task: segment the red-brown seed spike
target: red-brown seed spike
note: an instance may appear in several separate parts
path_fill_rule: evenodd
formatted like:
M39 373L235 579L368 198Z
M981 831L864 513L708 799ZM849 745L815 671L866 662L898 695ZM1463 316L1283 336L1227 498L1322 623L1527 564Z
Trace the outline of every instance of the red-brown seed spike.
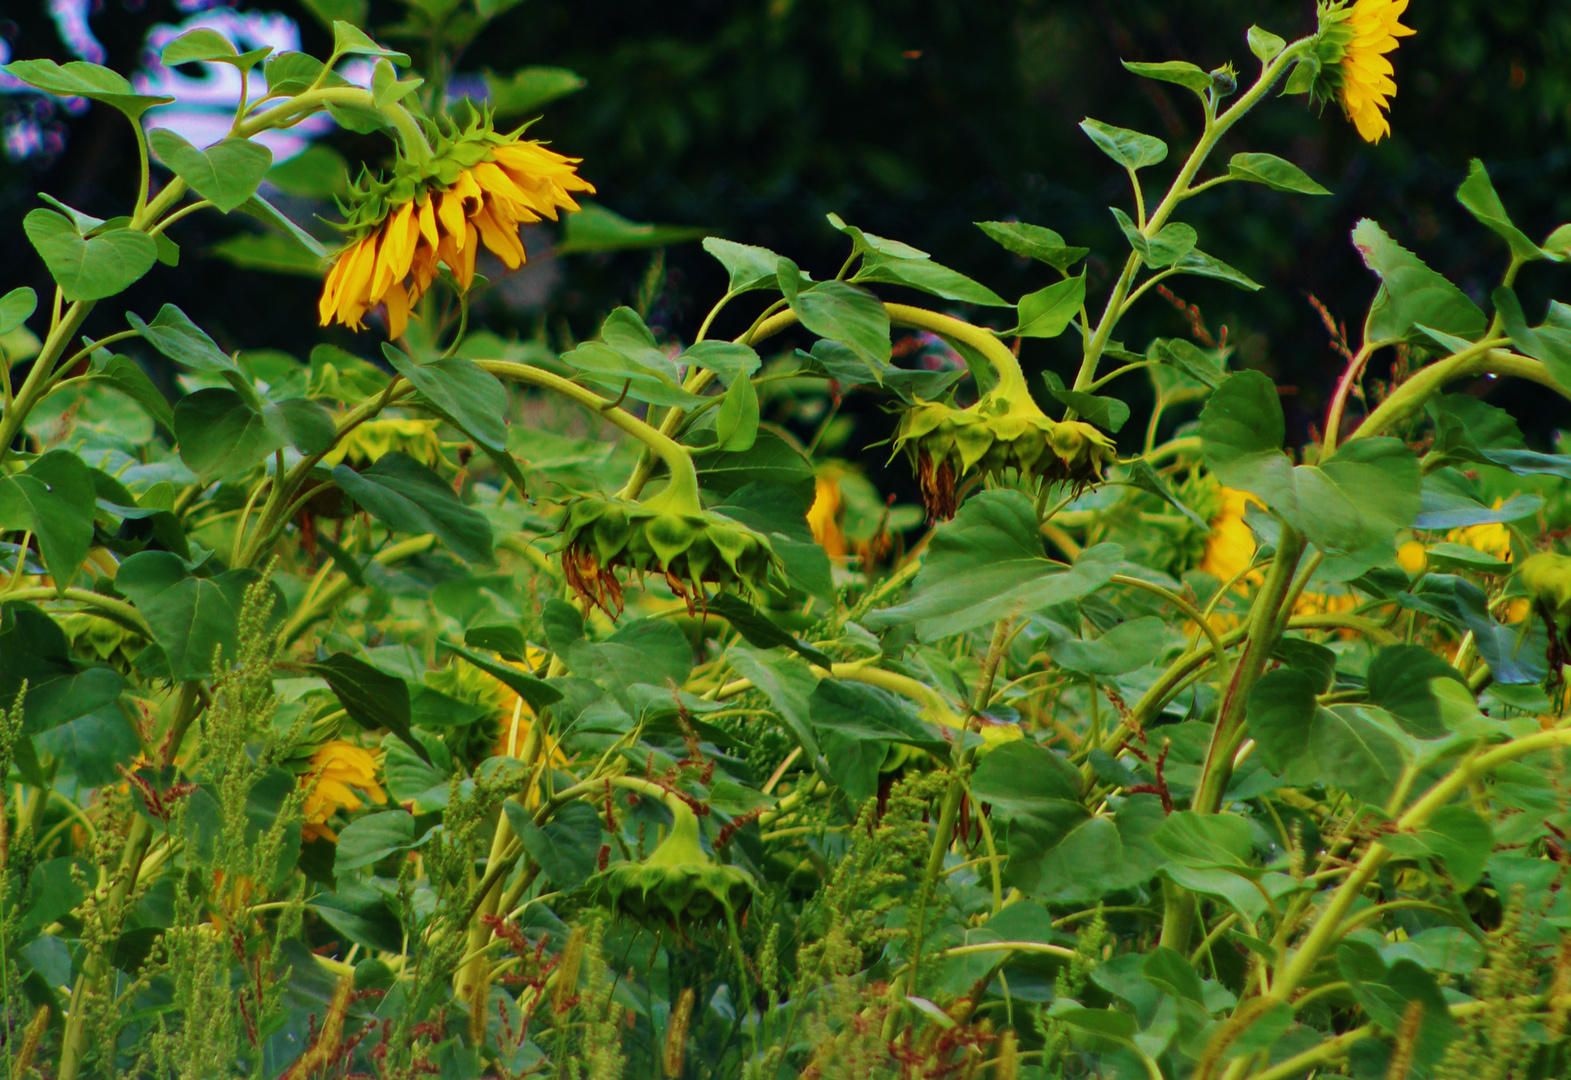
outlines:
M930 454L923 451L918 458L918 477L924 504L930 522L945 521L952 519L957 511L957 477L950 458L946 457L935 465Z

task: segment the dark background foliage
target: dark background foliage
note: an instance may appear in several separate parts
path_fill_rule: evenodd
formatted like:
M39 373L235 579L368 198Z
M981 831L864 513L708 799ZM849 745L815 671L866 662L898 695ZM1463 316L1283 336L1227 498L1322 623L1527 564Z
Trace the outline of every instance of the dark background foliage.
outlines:
M970 223L1012 217L1049 226L1094 249L1089 271L1095 313L1126 250L1106 207L1130 205L1126 181L1075 126L1084 115L1162 136L1174 154L1147 182L1163 186L1198 130L1198 109L1186 90L1129 76L1116 61L1187 58L1208 68L1232 61L1247 81L1258 68L1243 40L1252 21L1291 39L1314 26L1309 0L726 0L561 2L526 0L493 23L460 61L461 72L545 64L569 67L588 79L586 89L551 106L534 132L578 156L604 204L635 220L701 225L732 239L769 246L824 277L839 267L846 245L824 222L825 212L915 245L1012 297L1047 283L1042 270L997 248ZM1334 191L1328 199L1280 195L1252 185L1226 185L1183 208L1204 246L1266 285L1258 295L1186 277L1178 289L1239 347L1239 364L1265 370L1281 383L1298 438L1320 412L1341 366L1307 297L1315 294L1354 331L1375 286L1347 239L1354 222L1368 214L1483 302L1504 264L1504 246L1469 219L1452 198L1472 156L1483 157L1516 221L1537 238L1571 217L1571 5L1558 0L1415 0L1404 19L1419 31L1398 52L1393 137L1371 148L1333 108L1321 117L1300 97L1266 102L1219 151L1217 161L1241 149L1267 150L1294 160ZM124 298L144 315L173 298L229 348L281 347L302 355L324 337L371 355L371 336L315 329L315 283L305 278L244 272L201 253L237 225L201 214L173 230L186 253L178 269L157 267ZM48 284L19 227L41 189L100 217L123 212L134 171L134 145L120 115L96 105L77 118L55 113L61 149L0 166L0 286ZM550 260L536 239L528 282L485 308L485 324L503 335L536 333L546 305L582 337L612 305L630 300L650 263L648 251ZM664 291L650 319L685 340L725 285L720 268L694 243L669 250ZM99 0L89 23L117 70L134 70L148 27L184 18L168 0ZM0 26L13 57L70 58L42 0L22 0ZM1520 384L1476 390L1513 411L1540 442L1560 421L1558 400ZM1186 330L1179 313L1153 295L1123 333L1132 347ZM1538 265L1521 282L1531 316L1565 284L1565 270ZM1072 371L1073 335L1025 346L1027 366ZM279 4L301 23L307 51L327 53L328 32L296 3ZM331 139L354 162L387 153L379 140L341 134ZM753 314L741 303L716 329L736 333ZM372 28L396 22L400 9L376 0ZM119 313L95 314L100 331Z

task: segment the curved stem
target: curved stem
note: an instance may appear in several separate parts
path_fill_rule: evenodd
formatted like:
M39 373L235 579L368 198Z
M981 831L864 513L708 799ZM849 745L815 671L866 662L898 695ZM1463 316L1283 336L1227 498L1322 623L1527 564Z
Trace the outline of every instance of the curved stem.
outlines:
M590 390L553 373L527 365L508 361L478 361L481 367L495 375L553 390L598 413L615 426L646 445L667 465L671 478L668 487L651 501L651 506L657 499L666 507L674 510L700 506L696 471L689 453L672 438Z
M1225 647L1219 635L1206 617L1183 597L1162 586L1144 579L1122 574L1114 574L1110 580L1113 583L1144 590L1160 597L1173 606L1193 622L1206 636L1211 646L1219 672L1225 673L1227 669Z
M8 592L5 597L7 602L63 599L97 608L108 617L140 633L151 640L152 632L140 613L131 605L90 590L78 588L67 588L59 591L53 586L37 586Z
M1348 436L1349 441L1378 434L1417 411L1430 396L1449 380L1476 373L1480 359L1510 342L1507 338L1490 339L1434 363L1416 373L1403 383Z

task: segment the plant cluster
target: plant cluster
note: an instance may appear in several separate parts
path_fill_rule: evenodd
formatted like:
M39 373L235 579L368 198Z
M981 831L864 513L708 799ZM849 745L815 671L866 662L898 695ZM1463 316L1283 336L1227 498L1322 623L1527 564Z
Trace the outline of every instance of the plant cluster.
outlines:
M484 106L446 99L451 56L500 5L418 2L396 32L430 43L425 72L343 20L329 58L240 52L210 29L172 40L162 61L260 68L269 92L238 107L228 136L203 149L140 121L161 104L95 64L18 60L9 76L125 112L143 154L131 213L98 221L46 195L25 229L57 288L42 312L29 288L0 298L0 780L0 1058L8 1077L895 1078L1537 1078L1567 1074L1571 820L1562 755L1571 741L1571 445L1535 451L1476 379L1519 378L1571 399L1571 307L1531 324L1515 286L1571 258L1571 225L1537 242L1518 228L1478 162L1457 194L1505 257L1489 312L1371 220L1351 236L1378 284L1356 343L1327 316L1346 373L1310 444L1288 448L1278 388L1205 330L1132 349L1116 336L1127 311L1190 274L1258 289L1179 219L1187 201L1228 182L1314 197L1326 189L1269 152L1213 153L1275 89L1338 107L1369 140L1384 135L1403 0L1321 3L1317 32L1294 43L1251 27L1254 78L1177 61L1126 67L1192 92L1202 131L1158 200L1145 186L1170 149L1156 137L1087 119L1084 132L1131 180L1123 267L1095 315L1081 248L1029 222L982 222L983 232L1050 278L1014 303L919 250L829 217L851 250L832 276L755 246L705 238L729 283L692 342L662 340L645 322L657 284L606 316L595 340L504 340L469 322L471 299L526 257L519 226L580 211L593 167L496 125ZM258 216L324 266L319 319L387 338L372 358L323 342L308 358L223 348L173 304L111 322L115 297L176 249L166 229L188 213ZM272 155L256 138L318 113L389 140L390 165L368 168L344 204L345 245L331 255L265 197ZM926 511L880 503L872 480L814 454L847 393L879 395L897 415L881 433L916 473ZM1079 346L1075 378L1028 385L1021 348L1060 337ZM1113 388L1146 378L1157 407L1129 457L1112 439L1131 414ZM180 372L172 404L121 346L154 350ZM806 401L825 406L806 445L779 418ZM368 88L337 73L346 56L375 59ZM606 247L633 245L637 229L600 217ZM954 363L896 365L922 348Z

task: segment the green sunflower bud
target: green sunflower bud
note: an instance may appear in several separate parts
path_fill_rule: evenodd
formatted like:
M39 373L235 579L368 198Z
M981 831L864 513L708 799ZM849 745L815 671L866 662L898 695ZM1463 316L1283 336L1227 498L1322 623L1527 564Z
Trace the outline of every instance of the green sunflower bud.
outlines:
M713 862L701 847L697 816L683 804L671 803L674 819L672 830L652 854L642 862L621 862L591 877L584 887L595 902L643 923L708 923L736 916L750 902L754 879L742 869Z
M1104 466L1114 458L1114 444L1093 426L1079 421L1054 421L1038 410L1033 402L1004 397L996 392L963 410L940 402L924 402L903 414L894 442L895 451L905 450L916 469L930 519L952 519L957 508L956 489L959 481L976 468L991 477L1002 477L1007 471L1046 482L1068 481L1078 489L1101 479Z
M705 510L637 503L627 500L583 497L570 504L563 532L563 562L566 579L575 591L610 614L619 614L624 603L616 569L664 575L673 590L693 608L702 601L704 584L742 588L758 600L764 596L771 576L781 565L767 537L738 522Z

